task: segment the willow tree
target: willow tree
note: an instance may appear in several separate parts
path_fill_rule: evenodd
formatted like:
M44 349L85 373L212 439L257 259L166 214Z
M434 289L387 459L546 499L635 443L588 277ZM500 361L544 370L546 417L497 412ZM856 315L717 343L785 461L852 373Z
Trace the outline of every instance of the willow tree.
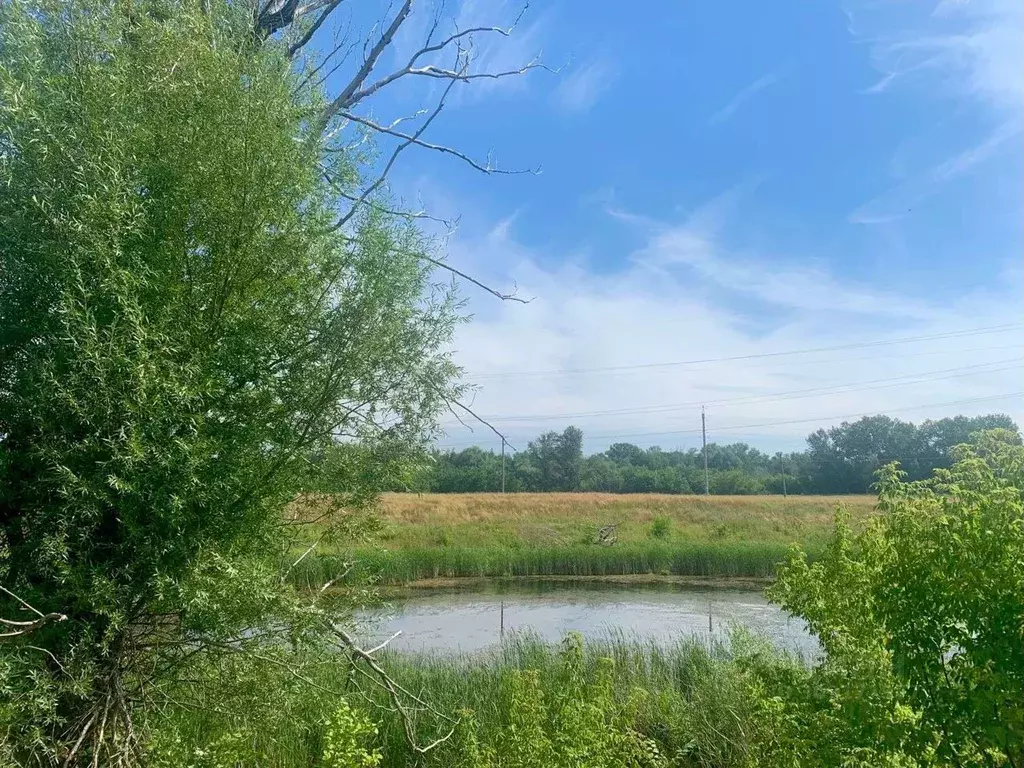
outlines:
M413 224L418 214L395 211L385 197L387 173L403 148L424 143L423 131L443 105L443 96L412 135L359 116L354 108L388 83L369 80L411 5L372 35L349 81L336 93L320 84L322 66L341 49L296 60L339 3L311 4L318 17L232 2L7 0L0 10L0 582L41 613L66 616L0 647L2 759L23 763L112 764L134 760L139 736L133 714L157 699L160 677L204 648L235 648L259 626L295 639L331 626L331 616L289 590L282 573L297 527L282 511L314 482L320 457L341 439L376 459L346 480L347 501L321 524L350 519L353 506L373 495L385 466L419 448L432 435L437 415L458 401L457 370L445 351L458 315L451 284L431 276L444 262ZM465 36L458 32L419 56L436 56L455 45L454 70L428 63L424 76L447 80L444 93L471 76ZM380 135L375 156L354 130Z

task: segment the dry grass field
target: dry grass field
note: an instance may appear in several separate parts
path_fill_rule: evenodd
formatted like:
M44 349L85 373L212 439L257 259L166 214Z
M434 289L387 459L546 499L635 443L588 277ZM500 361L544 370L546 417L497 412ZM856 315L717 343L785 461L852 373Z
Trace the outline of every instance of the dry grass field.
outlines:
M812 497L635 495L549 493L541 494L386 494L380 504L381 529L375 542L340 542L320 548L315 556L304 559L292 576L302 584L322 584L351 566L367 577L395 584L442 578L512 576L623 576L648 574L724 578L770 578L792 544L799 544L812 556L821 550L830 535L836 506L847 508L856 524L867 519L876 504L873 496ZM598 533L605 525L615 527L604 541ZM315 515L315 503L302 512Z
M653 537L681 541L732 541L817 544L827 537L837 505L849 509L855 520L867 518L875 506L875 497L868 495L838 496L723 496L635 495L588 493L539 493L531 494L386 494L382 499L383 537L389 548L436 546L546 546L590 543L601 526L617 524L616 536L620 542L644 540Z

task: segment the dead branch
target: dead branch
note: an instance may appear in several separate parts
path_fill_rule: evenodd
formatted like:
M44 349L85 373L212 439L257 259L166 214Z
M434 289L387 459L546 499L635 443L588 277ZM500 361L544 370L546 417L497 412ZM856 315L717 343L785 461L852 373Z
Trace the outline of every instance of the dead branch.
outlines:
M343 118L364 126L375 132L402 139L421 147L457 157L476 170L488 174L499 174L510 175L529 174L538 175L541 169L501 169L491 164L489 157L486 164L482 164L456 149L443 145L425 141L414 135L399 131L394 129L394 122L390 125L383 125L348 111L344 111L339 113Z
M458 61L469 65L471 58L462 46L462 41L467 38L471 42L473 34L497 34L507 38L512 33L529 6L526 2L512 26L505 28L490 26L479 26L456 32L438 43L432 44L430 40L437 23L436 19L425 45L412 54L406 65L380 78L366 87L361 87L373 70L372 64L369 68L364 65L345 89L326 107L322 118L325 123L340 111L347 110L404 76L425 76L465 82L478 79L498 79L524 74L534 69L556 71L541 63L539 57L520 67L499 72L471 72L468 67L459 66ZM415 66L423 57L433 53L440 53L455 44L458 52L456 68L444 69L433 65ZM395 33L408 15L407 1L392 24ZM381 41L388 37L386 33L381 37ZM387 44L391 43L392 32Z
M451 412L455 415L454 408L459 408L467 413L480 423L488 428L503 441L503 443L517 453L517 449L509 443L505 435L489 422L478 415L469 407L457 400L449 400L445 398L445 401L448 405Z
M254 21L255 33L261 38L266 38L300 20L305 16L329 5L334 6L330 8L331 12L340 4L340 0L315 0L305 5L300 5L298 0L269 0L258 13Z
M465 280L477 286L498 298L505 301L513 301L525 304L531 303L533 297L526 299L516 296L515 293L503 293L494 289L465 273L440 260L424 255L420 258Z
M329 0L321 14L309 27L303 35L294 43L288 46L288 54L291 58L308 43L313 36L321 27L334 10L339 6L342 0Z
M351 80L332 102L325 109L320 118L321 123L320 130L315 132L320 134L333 115L342 109L346 109L365 97L361 95L354 99L362 85L370 75L382 53L391 45L395 35L401 26L407 19L412 9L412 0L404 0L403 4L390 25L384 31L366 56L362 65Z
M396 147L377 179L362 192L347 213L340 217L332 229L336 230L342 228L355 215L359 206L367 200L385 181L400 153L421 136L441 111L444 105L444 100L456 81L450 81L436 107L417 130L405 141Z
M38 629L47 623L67 621L67 615L57 612L43 613L14 593L0 585L0 591L17 601L25 609L35 614L37 618L25 621L0 618L0 624L11 629L11 631L0 633L0 640L25 635Z
M414 211L409 211L384 205L373 199L366 199L363 203L368 205L374 210L390 216L412 220L420 219L429 220L444 226L448 234L456 229L456 222L429 214L425 209ZM357 204L362 200L361 196L354 195L347 192L336 182L321 163L322 174L325 180L329 183L336 194L344 199Z
M340 216L331 229L344 229L364 204L383 213L409 219L431 219L451 230L451 222L430 215L426 210L404 211L389 208L374 197L381 190L400 155L411 145L453 157L484 174L538 174L539 168L503 169L492 162L490 154L481 161L454 147L422 137L440 113L455 83L524 75L534 69L553 70L536 57L521 66L494 71L474 71L474 36L511 36L530 6L526 1L510 26L476 25L437 37L442 14L440 8L434 16L422 44L396 70L377 75L386 51L394 47L396 36L413 12L413 0L403 0L388 23L386 15L365 38L362 61L348 81L311 122L309 136L326 152L347 152L353 147L333 145L336 137L351 125L367 129L359 144L374 134L398 140L378 175L361 190L345 190L332 183L339 198L351 204ZM256 31L262 40L284 29L286 35L294 29L295 40L287 46L290 57L302 51L343 2L340 0L265 0L255 19ZM357 113L355 108L403 77L421 77L449 81L433 109L418 111L414 116L388 121ZM325 58L305 72L298 88L324 83L340 67L354 48L347 29L340 42L336 38ZM471 283L498 298L523 303L530 301L495 289L438 259L423 257L431 264ZM426 116L416 129L399 130L400 122ZM436 60L449 52L454 55L451 65L442 65ZM299 30L298 26L303 18L314 19ZM340 118L337 125L331 125L335 117Z
M371 679L387 692L394 708L397 712L401 721L405 737L410 747L418 754L426 754L445 742L454 734L458 721L436 710L396 682L377 661L373 654L381 650L397 637L398 633L369 651L362 649L345 630L333 626L329 628L348 650L353 658L353 663L363 661L373 674ZM423 709L452 724L451 729L444 735L426 745L420 745L417 739L411 714L407 706L403 701L403 695L408 698ZM366 671L355 667L364 675L371 677Z

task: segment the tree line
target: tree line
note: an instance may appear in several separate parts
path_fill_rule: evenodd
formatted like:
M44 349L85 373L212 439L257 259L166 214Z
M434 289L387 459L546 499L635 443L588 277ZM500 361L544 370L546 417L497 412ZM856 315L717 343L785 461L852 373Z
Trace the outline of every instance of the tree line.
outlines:
M707 445L707 487L711 494L832 494L865 493L871 490L877 468L897 460L910 480L925 479L936 468L950 466L952 447L967 442L975 432L999 428L1019 432L1016 423L1006 414L990 414L972 417L958 416L915 424L881 414L810 433L805 451L767 453L742 442ZM506 455L503 487L510 492L591 491L595 492L688 494L705 492L704 452L700 449L665 450L657 446L644 448L630 443L615 443L604 451L584 456L582 431L573 425L560 432L549 431L530 441L526 449ZM459 450L434 450L412 477L394 485L394 490L446 493L501 492L503 477L501 454L475 446Z

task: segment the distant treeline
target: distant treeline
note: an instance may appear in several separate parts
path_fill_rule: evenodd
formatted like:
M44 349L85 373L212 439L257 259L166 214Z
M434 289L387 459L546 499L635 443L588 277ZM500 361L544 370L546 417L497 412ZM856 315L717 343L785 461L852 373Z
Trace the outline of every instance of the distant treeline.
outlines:
M897 460L911 480L928 477L934 468L949 466L951 447L966 442L978 431L997 428L1019 431L1011 417L1000 413L974 417L960 416L915 424L882 415L867 417L809 434L806 451L768 454L743 443L707 444L709 484L711 494L773 494L786 492L794 494L841 494L869 492L878 467ZM506 455L505 482L506 491L595 491L619 493L704 493L705 484L703 452L697 448L669 451L656 447L642 448L629 443L614 443L604 452L583 456L583 432L573 425L560 432L547 432L530 442L524 450ZM502 461L500 453L470 446L464 450L433 451L429 462L396 490L449 493L501 491Z

